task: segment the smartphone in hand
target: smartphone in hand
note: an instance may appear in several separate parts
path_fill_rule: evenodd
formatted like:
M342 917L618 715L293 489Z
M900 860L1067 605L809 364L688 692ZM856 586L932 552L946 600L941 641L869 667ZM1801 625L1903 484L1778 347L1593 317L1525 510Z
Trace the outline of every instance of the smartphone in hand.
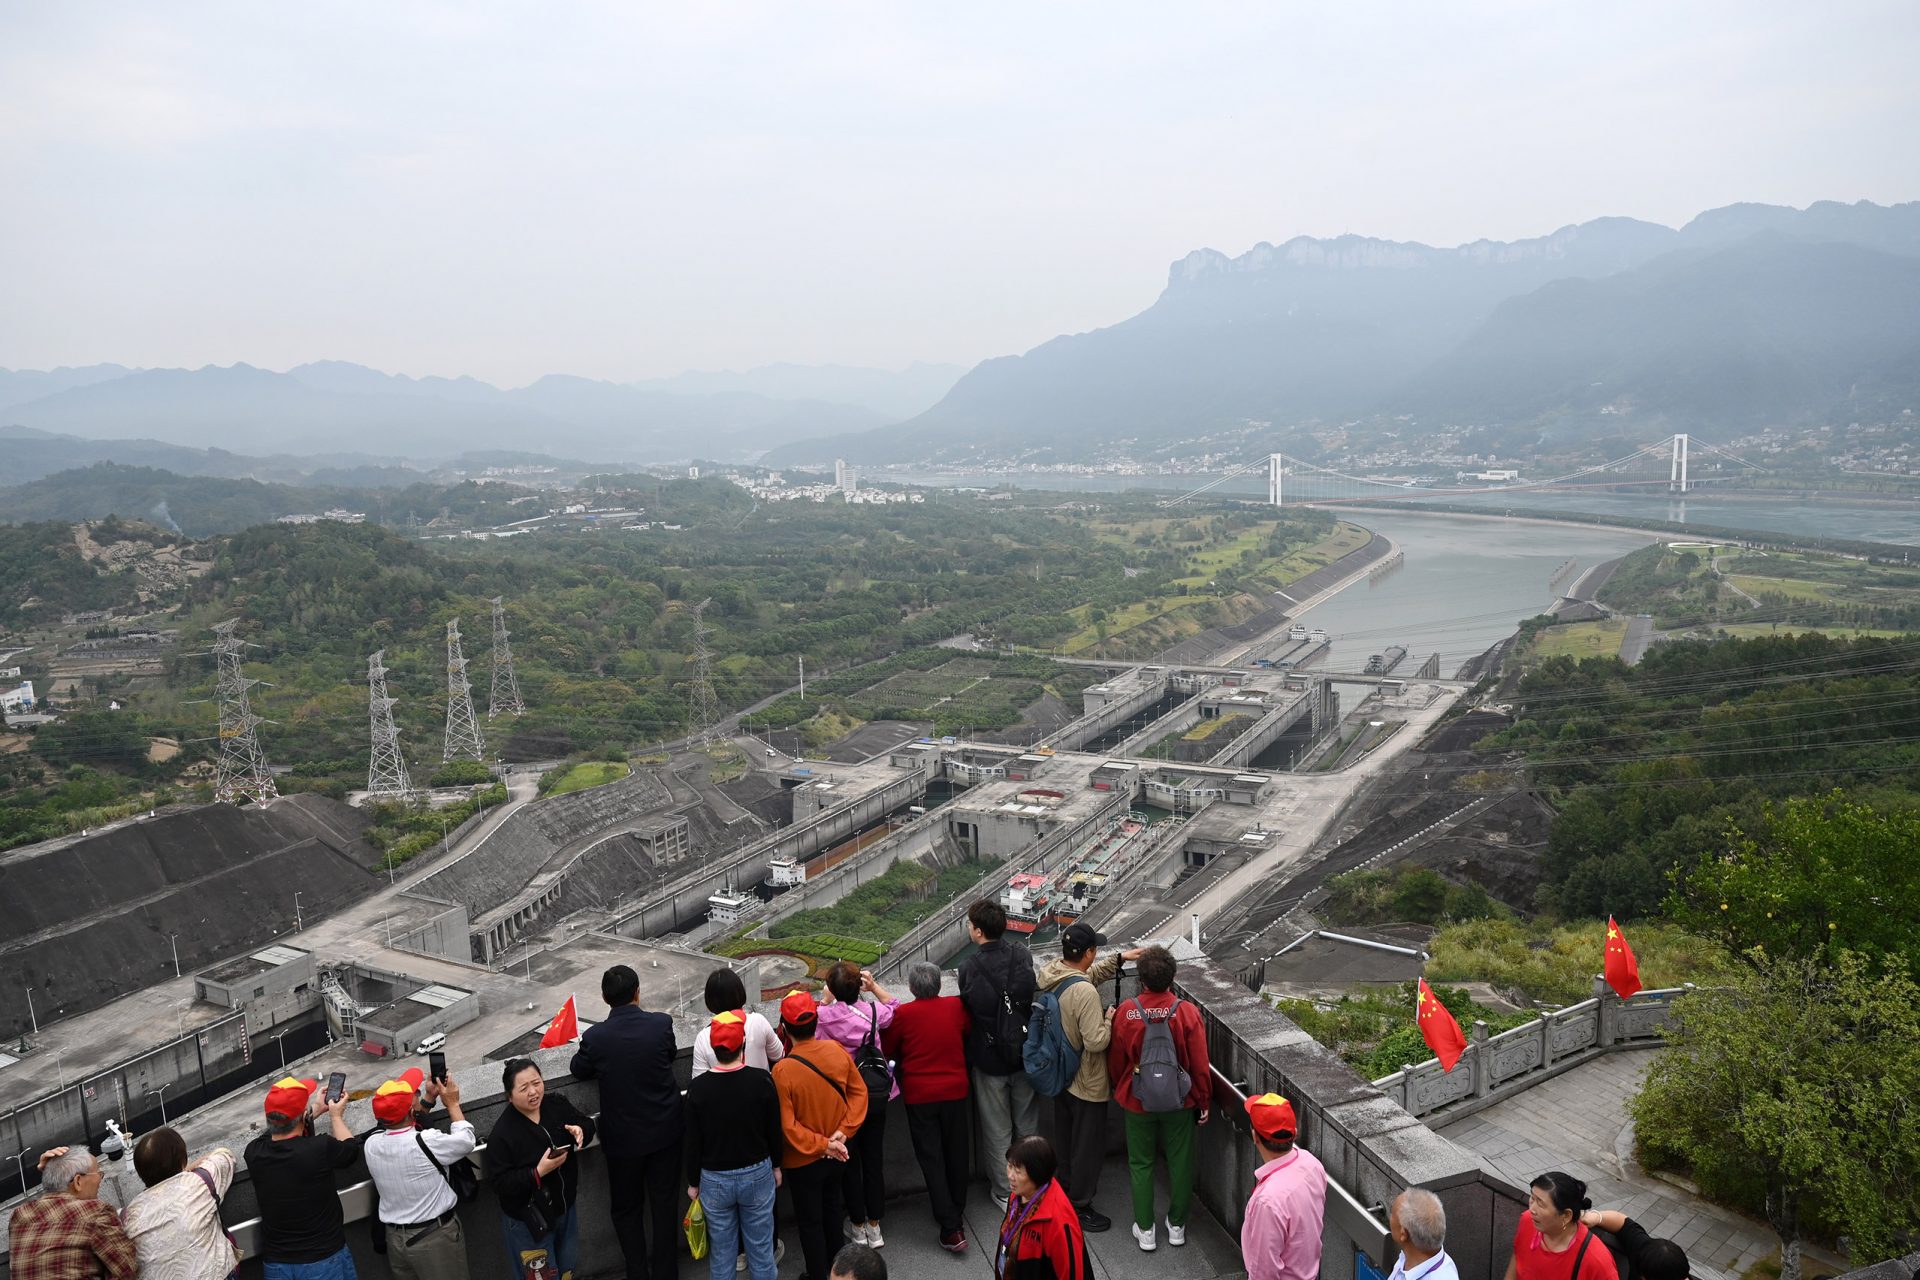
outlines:
M436 1082L444 1083L447 1078L447 1064L444 1052L438 1051L429 1052L429 1079Z
M337 1101L345 1095L345 1072L334 1072L330 1074L326 1090L326 1098L329 1103Z

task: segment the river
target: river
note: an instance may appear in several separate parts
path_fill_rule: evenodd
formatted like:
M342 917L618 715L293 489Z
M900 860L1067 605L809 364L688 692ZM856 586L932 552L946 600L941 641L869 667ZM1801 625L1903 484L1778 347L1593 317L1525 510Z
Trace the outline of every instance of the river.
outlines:
M1511 634L1519 621L1544 612L1586 569L1647 545L1655 535L1609 528L1367 510L1346 517L1396 541L1405 561L1374 579L1358 581L1300 616L1305 625L1328 632L1331 652L1317 665L1328 670L1363 671L1369 655L1404 644L1409 655L1395 673L1410 676L1434 651L1441 654L1440 674L1450 678L1464 662Z
M1614 519L1648 519L1795 537L1825 537L1920 546L1920 503L1876 502L1765 496L1751 492L1717 492L1702 490L1683 495L1598 491L1434 496L1433 501L1487 507L1490 511L1535 514L1549 519L1578 512ZM1214 478L1204 474L1158 475L884 471L876 469L873 479L931 487L975 486L1080 492L1152 491L1176 494L1190 491ZM1264 496L1267 487L1263 471L1222 482L1211 494L1231 497ZM1321 492L1315 479L1289 480L1290 490L1309 497ZM1369 522L1369 514L1354 517Z

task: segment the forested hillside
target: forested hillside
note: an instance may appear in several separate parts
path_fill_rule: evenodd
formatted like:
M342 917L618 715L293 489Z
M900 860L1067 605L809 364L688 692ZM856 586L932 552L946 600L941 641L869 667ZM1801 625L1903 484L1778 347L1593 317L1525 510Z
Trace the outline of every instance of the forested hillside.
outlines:
M1513 726L1488 744L1525 748L1536 784L1560 805L1547 850L1546 906L1570 915L1649 916L1668 898L1676 872L1727 849L1730 825L1751 833L1768 827L1768 802L1841 790L1882 812L1920 812L1920 638L1843 640L1803 634L1657 646L1634 668L1612 659L1549 659L1519 685Z

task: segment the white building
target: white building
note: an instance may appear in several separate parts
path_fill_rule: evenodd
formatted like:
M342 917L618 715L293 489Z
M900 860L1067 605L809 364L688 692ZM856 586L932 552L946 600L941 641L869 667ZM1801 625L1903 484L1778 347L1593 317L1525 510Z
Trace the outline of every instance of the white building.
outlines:
M36 705L36 696L32 681L23 681L16 689L0 690L0 712L19 713L32 711Z
M857 490L857 471L843 459L835 459L835 486L842 494L851 495Z

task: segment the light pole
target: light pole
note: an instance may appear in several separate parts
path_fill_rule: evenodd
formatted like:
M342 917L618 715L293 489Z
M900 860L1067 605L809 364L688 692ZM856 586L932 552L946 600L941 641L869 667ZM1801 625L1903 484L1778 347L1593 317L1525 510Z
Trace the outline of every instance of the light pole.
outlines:
M302 925L300 902L301 893L297 891L294 895L294 903L296 910L296 932L301 931Z
M8 1157L16 1161L17 1173L20 1183L20 1190L23 1195L27 1189L24 1177L24 1159L27 1149L22 1148L18 1153Z
M286 1071L286 1062L284 1050L283 1036L288 1033L284 1030L274 1034L272 1038L278 1048L282 1071Z
M169 933L170 944L172 948L172 956L177 978L183 976L181 970L177 949L177 932Z
M30 986L25 986L27 1001L29 1006L30 1018L34 1033L37 1037L38 1032L37 1021L37 1016L34 1011L34 1007L31 998L33 988Z
M158 1088L147 1090L150 1095L158 1094L160 1101L160 1110L161 1120L163 1125L167 1124L167 1118L165 1108L164 1092L168 1085L163 1085Z

